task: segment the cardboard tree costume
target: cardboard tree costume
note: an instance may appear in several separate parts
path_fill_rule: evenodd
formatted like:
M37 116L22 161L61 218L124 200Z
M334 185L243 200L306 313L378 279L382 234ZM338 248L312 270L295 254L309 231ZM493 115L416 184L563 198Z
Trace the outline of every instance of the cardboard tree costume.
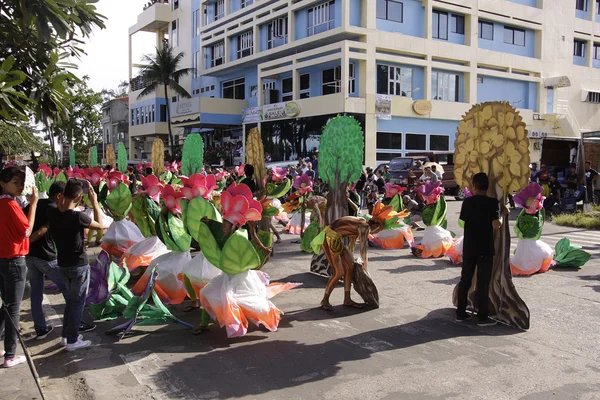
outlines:
M117 166L119 171L123 173L127 173L127 152L125 147L123 143L121 141L118 146L117 157L118 157L117 162Z
M487 172L490 183L487 195L499 200L500 204L505 204L509 193L518 192L529 183L529 140L527 136L526 126L518 112L507 102L487 102L475 105L467 112L459 124L455 142L455 178L459 186L471 188L472 176L480 172ZM510 238L509 223L504 223L494 236L495 255L493 263L489 295L490 316L506 324L528 330L530 323L530 315L529 310L514 288L510 266ZM477 306L475 299L476 278L473 280L468 297L470 308L476 310ZM453 294L453 303L457 305L457 286Z
M416 189L418 194L426 205L423 211L423 223L426 225L421 242L411 248L414 255L423 258L438 257L445 256L453 244L453 240L452 233L445 229L447 225L446 215L447 213L447 207L445 199L443 195L444 190L441 186L441 181L428 181Z
M405 241L411 246L414 244L414 237L411 227L405 223L405 219L409 217L409 213L404 209L403 203L401 195L406 188L388 183L385 186L385 198L384 203L392 208L393 212L398 216L396 224L389 229L384 229L375 235L369 235L370 244L383 249L400 249L404 247Z

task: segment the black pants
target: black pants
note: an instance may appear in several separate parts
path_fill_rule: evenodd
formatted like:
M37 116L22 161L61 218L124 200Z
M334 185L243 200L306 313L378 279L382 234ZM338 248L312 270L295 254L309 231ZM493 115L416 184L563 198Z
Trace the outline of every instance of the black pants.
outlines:
M488 305L489 289L491 277L493 261L493 256L480 256L476 258L463 258L463 262L461 274L461 279L458 286L457 315L463 315L466 311L468 300L468 292L470 288L475 271L477 269L476 297L478 313L478 318L481 320L488 317Z
M4 328L5 336L4 344L5 354L5 358L10 358L14 357L17 345L17 332L12 325L19 329L20 306L23 296L26 282L27 270L24 256L12 259L0 259L0 293L2 300L2 308L0 312L0 333ZM5 320L7 309L13 324Z

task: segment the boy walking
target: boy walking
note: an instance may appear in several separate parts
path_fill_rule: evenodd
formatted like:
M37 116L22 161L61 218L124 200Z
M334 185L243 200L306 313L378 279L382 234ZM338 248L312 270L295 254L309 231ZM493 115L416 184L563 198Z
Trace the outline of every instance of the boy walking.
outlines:
M460 219L464 221L463 263L457 296L457 311L456 322L468 321L472 317L466 311L468 299L468 292L476 269L477 277L476 298L478 311L478 326L493 326L497 322L489 318L488 301L494 253L494 230L498 230L502 225L499 203L497 199L486 196L489 184L488 176L484 173L479 173L473 176L473 196L464 200L461 208Z
M56 208L49 208L47 212L48 224L57 250L59 270L67 289L67 294L63 325L63 337L66 337L66 351L73 351L91 346L91 341L83 341L79 331L90 279L90 268L84 244L84 229L102 229L101 213L93 187L90 184L88 196L94 211L94 218L93 222L86 214L74 210L81 201L83 194L83 183L76 179L70 179L65 186L64 193L58 200Z

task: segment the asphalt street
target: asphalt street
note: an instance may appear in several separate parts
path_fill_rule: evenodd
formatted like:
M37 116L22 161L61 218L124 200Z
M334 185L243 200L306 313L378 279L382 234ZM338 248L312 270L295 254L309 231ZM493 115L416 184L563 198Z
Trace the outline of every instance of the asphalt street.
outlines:
M479 328L472 322L463 325L455 324L451 296L460 274L460 267L451 265L448 259L425 260L413 258L408 248L397 250L369 249L369 269L379 291L381 306L378 310L358 310L341 306L344 291L340 285L330 297L335 311L327 312L318 308L326 280L309 273L310 256L300 252L296 236L283 235L284 241L275 247L274 258L263 268L273 280L304 283L298 288L281 294L272 300L285 314L276 333L253 327L244 338L227 339L224 329L214 325L204 335L194 336L184 327L177 325L138 327L120 342L104 334L105 330L123 321L99 322L97 330L85 336L95 343L92 348L69 354L59 346L60 329L45 341L29 343L48 399L315 399L600 399L600 233L546 224L542 239L552 246L565 236L594 255L582 270L554 270L527 278L514 278L515 286L531 310L531 329L525 332L506 326ZM59 326L64 303L56 293L47 293L48 312L52 325ZM450 230L462 234L456 223L461 203L448 200ZM182 313L183 305L174 307L174 314L192 325L200 321L200 312ZM14 374L27 375L26 367L0 371L1 387ZM32 398L6 388L0 390L0 398ZM31 329L28 303L24 303L23 314L26 329ZM517 243L513 233L513 249Z

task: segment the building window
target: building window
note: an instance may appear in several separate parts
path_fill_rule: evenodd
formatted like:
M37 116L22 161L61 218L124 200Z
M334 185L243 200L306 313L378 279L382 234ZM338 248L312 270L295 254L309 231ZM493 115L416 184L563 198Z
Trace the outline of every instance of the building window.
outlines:
M275 90L275 81L269 81L267 82L263 82L263 90Z
M433 38L447 40L448 38L448 13L440 11L433 10L432 15L432 34Z
M574 56L581 57L585 57L586 55L586 42L581 40L574 40Z
M484 22L480 20L478 25L479 31L479 38L480 38L488 40L493 40L493 31L494 27L493 23Z
M307 36L310 36L321 33L334 28L335 24L335 8L334 1L330 1L313 7L308 10L307 32Z
M377 132L376 147L378 149L391 149L398 150L402 149L402 133L381 132Z
M151 122L154 123L155 121L155 105L152 105L151 108Z
M239 78L222 83L222 96L223 98L243 100L245 99L245 78Z
M132 126L135 125L135 111L133 108L131 111L131 124Z
M174 103L176 103L178 100L178 96L172 96L171 102Z
M177 47L178 45L178 37L179 39L178 32L178 19L172 21L171 30L171 36L170 40L172 48L173 47Z
M159 107L159 112L160 122L166 122L167 120L167 107L165 104L161 104Z
M464 35L465 19L463 15L452 14L450 24L452 33L460 34Z
M376 18L381 19L403 23L403 3L399 1L393 0L377 0L376 7Z
M179 8L179 0L173 0L173 10L175 10Z
M459 97L460 77L454 74L438 72L432 72L432 100L438 100L454 102L459 102Z
M280 45L287 44L288 42L288 18L284 17L275 20L269 23L267 27L267 49L271 49Z
M521 46L525 46L525 31L521 29L505 26L504 29L504 43L516 45Z
M582 11L588 11L588 0L576 0L576 9Z
M341 92L341 67L337 65L337 67L330 69L322 71L322 95L327 95ZM349 77L348 86L349 93L353 93L355 89L355 75L354 64L350 62L349 67Z
M136 108L136 125L140 125L140 108Z
M412 69L404 67L397 67L385 65L377 65L377 94L385 94L403 96L412 96Z
M413 134L407 133L406 136L406 150L426 150L426 142L427 136L424 134Z
M592 103L596 103L596 104L600 103L600 92L588 92L588 94L586 98L586 102Z
M292 101L293 99L293 80L290 76L290 78L286 78L282 80L282 102Z
M433 134L429 136L430 143L429 150L432 151L445 151L449 150L449 141L450 139L448 135L433 135Z
M600 15L600 0L596 0L596 13Z
M192 67L193 71L192 72L192 77L195 78L193 79L198 78L199 66L199 56L200 52L195 52L193 53L192 62Z
M253 31L247 31L237 36L237 58L240 59L249 56L253 54Z
M598 43L594 43L594 59L599 60L600 60L600 44Z
M217 0L217 1L214 6L214 21L224 18L225 14L225 0Z
M195 38L196 37L200 35L201 28L200 19L200 10L195 10L192 16L193 22L192 34Z
M249 6L253 4L253 0L241 0L241 7L244 8Z
M209 61L207 64L209 68L221 65L224 63L225 56L224 53L224 42L220 42L212 45L205 49L206 55Z

